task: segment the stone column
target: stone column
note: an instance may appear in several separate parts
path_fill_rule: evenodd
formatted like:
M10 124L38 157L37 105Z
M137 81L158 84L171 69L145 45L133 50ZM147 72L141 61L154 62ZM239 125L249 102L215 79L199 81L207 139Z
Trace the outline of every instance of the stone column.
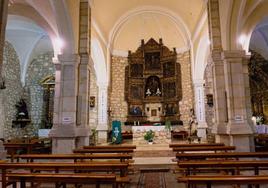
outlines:
M197 128L197 135L203 139L201 140L206 140L206 134L207 124L205 118L205 111L204 94L204 89L203 84L204 86L204 80L197 80L195 81L194 81L195 99L196 102L195 105L196 118L198 123Z
M3 56L5 41L5 33L7 20L8 10L8 0L2 0L1 2L0 0L0 107L0 138L3 138L4 136L4 111L3 106L4 108L3 101L3 93L1 90L6 88L5 87L3 80L4 82L2 75L3 60ZM6 152L3 145L2 141L0 141L0 159L4 159L6 156Z
M97 128L98 134L98 142L101 143L106 143L107 141L108 122L107 104L108 100L108 86L104 84L105 85L102 85L98 86L98 124Z
M3 53L5 41L5 33L7 20L8 10L8 0L4 0L0 1L0 88L1 86L3 81L2 78L2 73L3 57Z
M225 81L227 97L228 115L227 132L230 136L230 144L236 146L238 151L254 151L253 145L254 146L252 134L254 133L254 130L251 118L252 112L251 114L250 93L248 71L248 60L249 58L245 55L245 51L224 51L222 54L223 61L224 63Z
M58 60L54 60L56 68L55 77L55 86L54 107L53 122L53 126L49 134L52 139L52 153L72 153L72 149L76 148L76 144L75 140L77 135L76 124L77 102L77 84L78 72L77 70L80 60L78 55L65 54L58 56Z
M88 129L89 121L89 67L89 63L90 41L90 8L88 4L87 0L81 0L80 3L80 12L79 35L79 46L80 62L78 70L79 71L78 76L79 76L78 85L78 90L77 113L77 125L82 134L83 131L85 136L78 137L77 142L77 146L79 147L80 146L89 145L89 127Z
M223 142L229 146L229 138L221 137L217 135L226 135L227 110L226 101L225 83L222 58L221 57L222 48L221 33L220 23L219 8L219 0L209 0L207 5L208 9L208 16L210 40L211 54L213 75L213 90L214 96L213 96L215 111L215 123L212 130L212 133L216 134L216 142Z
M89 59L88 54L82 54L81 57L80 55L81 59L79 66L79 77L78 90L77 111L77 129L78 127L80 132L79 135L80 135L77 140L77 147L87 145L89 145L89 127L88 129L89 121L89 93L89 65L88 67Z

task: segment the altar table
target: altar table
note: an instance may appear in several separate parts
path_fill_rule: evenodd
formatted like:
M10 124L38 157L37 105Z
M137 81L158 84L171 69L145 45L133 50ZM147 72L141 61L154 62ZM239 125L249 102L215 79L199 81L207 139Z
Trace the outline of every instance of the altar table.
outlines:
M144 141L144 136L147 131L151 130L155 132L154 143L160 144L163 143L170 143L171 141L171 135L170 131L165 128L165 126L132 126L133 139L133 143L136 144L143 144L148 142L145 139Z

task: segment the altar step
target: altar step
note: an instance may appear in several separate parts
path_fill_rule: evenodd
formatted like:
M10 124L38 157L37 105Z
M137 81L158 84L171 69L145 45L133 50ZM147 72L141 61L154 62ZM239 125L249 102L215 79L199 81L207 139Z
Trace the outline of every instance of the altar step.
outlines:
M135 149L134 156L135 157L174 157L175 155L175 154L169 146L168 144L156 144L148 145L150 144L146 144L142 145L137 145L137 149Z

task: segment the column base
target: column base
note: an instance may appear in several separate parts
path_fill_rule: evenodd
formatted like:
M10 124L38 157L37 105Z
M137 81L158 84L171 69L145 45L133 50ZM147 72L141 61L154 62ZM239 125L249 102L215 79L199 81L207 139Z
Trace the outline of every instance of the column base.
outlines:
M98 130L98 143L107 143L108 135L108 131L106 130Z
M75 149L75 138L65 138L57 137L53 137L52 140L52 153L55 154L62 154L62 153L66 154L73 153L73 149Z
M253 135L247 135L238 134L234 135L216 135L216 142L220 142L225 144L226 145L231 145L236 146L236 151L241 152L253 152L255 151L254 144L254 140Z
M73 125L58 125L50 131L49 135L52 139L52 153L73 153L73 149L77 148L82 146L89 145L89 129L85 127L77 127Z
M204 123L199 123L197 127L197 136L201 138L202 143L203 142L207 140L207 125L204 121Z

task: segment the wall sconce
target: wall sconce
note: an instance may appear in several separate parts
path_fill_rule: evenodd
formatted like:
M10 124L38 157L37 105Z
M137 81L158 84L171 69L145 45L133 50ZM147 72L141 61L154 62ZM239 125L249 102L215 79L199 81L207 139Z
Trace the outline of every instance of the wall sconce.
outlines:
M209 107L213 107L213 95L212 94L208 94L206 95L207 99L207 104Z

